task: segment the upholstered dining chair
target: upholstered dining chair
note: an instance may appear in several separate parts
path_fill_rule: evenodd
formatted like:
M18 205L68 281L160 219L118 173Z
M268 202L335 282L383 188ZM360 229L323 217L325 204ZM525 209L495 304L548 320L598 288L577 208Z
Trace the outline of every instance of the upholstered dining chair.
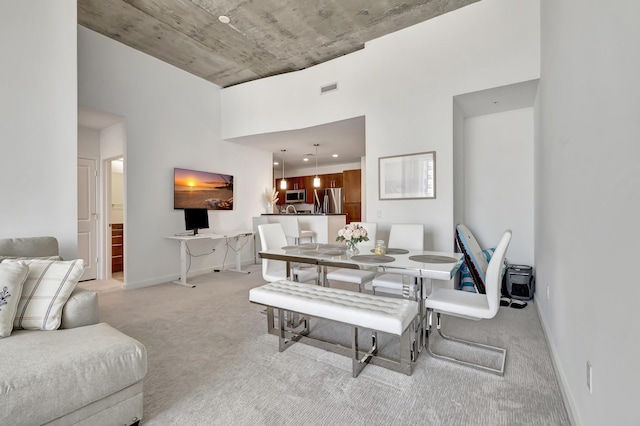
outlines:
M387 248L392 248L412 250L424 250L424 226L421 224L392 224L390 230L389 239ZM403 286L402 275L393 273L385 273L377 276L373 279L372 284L374 294L378 291L400 295L402 295Z
M278 249L288 245L284 231L280 223L259 224L258 229L260 237L261 246L263 250ZM286 273L286 262L277 260L266 259L262 259L262 275L264 280L270 282L278 281L287 278ZM308 270L303 270L293 267L291 273L294 281L303 282L313 281L319 285L319 273Z
M333 281L345 282L358 284L358 291L363 292L365 284L371 282L378 273L375 271L345 268L340 268L335 270L331 271L326 274L326 278L329 284ZM376 239L377 229L377 223L369 222L351 222L359 225L366 229L369 240L357 244L361 254L367 253L374 247Z
M308 238L310 243L314 241L313 240L315 233L311 230L302 229L300 224L299 219L296 215L292 215L288 216L281 216L279 219L285 234L287 238L292 238L295 245L300 244L300 239L304 238Z
M503 376L506 358L506 349L445 335L441 329L441 314L455 316L473 320L490 319L497 314L500 304L502 275L504 271L504 260L512 235L511 230L506 230L503 235L488 265L486 275L486 294L465 292L466 291L443 288L434 289L425 302L427 313L427 352L436 358L453 362L484 371ZM433 316L434 312L437 317L436 323L437 330L441 337L448 340L501 353L501 368L494 368L484 365L461 360L452 356L434 353L431 348L432 340L431 333Z

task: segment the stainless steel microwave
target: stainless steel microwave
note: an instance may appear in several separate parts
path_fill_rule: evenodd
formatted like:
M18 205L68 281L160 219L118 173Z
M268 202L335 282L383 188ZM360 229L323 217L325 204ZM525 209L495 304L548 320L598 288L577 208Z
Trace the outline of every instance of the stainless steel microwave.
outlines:
M285 194L285 199L286 203L304 203L306 200L306 190L302 189L300 190L287 190Z

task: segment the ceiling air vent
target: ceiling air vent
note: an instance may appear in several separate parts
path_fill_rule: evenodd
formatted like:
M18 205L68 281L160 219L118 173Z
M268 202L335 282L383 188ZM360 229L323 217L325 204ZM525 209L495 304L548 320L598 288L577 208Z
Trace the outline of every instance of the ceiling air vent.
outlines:
M320 93L323 94L333 91L338 89L338 83L336 82L321 87L320 89Z

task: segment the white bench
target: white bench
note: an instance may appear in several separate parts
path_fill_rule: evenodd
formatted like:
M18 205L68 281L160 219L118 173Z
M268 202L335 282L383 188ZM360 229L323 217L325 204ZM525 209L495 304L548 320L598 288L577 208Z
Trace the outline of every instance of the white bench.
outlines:
M415 320L418 313L418 303L410 300L392 298L306 284L285 280L281 280L251 289L249 296L250 301L267 307L268 332L279 336L279 349L281 353L291 343L299 341L327 350L351 357L353 378L357 376L364 366L369 363L411 375L416 355L415 338ZM285 310L305 316L325 319L352 326L352 341L351 348L309 337L309 323L307 318L302 318L303 328L297 327L291 314L287 322L284 315ZM376 332L382 332L400 336L400 353L399 360L394 360L377 355ZM373 330L371 350L363 352L358 349L358 328ZM275 324L274 308L278 310L278 329Z

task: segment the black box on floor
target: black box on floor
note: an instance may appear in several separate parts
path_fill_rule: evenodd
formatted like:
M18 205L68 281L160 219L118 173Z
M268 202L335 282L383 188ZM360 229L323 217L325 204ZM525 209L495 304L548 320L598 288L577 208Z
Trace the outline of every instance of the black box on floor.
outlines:
M534 278L531 266L521 265L508 265L505 272L504 283L506 293L513 299L524 300L531 300L533 297L535 289L535 278Z

